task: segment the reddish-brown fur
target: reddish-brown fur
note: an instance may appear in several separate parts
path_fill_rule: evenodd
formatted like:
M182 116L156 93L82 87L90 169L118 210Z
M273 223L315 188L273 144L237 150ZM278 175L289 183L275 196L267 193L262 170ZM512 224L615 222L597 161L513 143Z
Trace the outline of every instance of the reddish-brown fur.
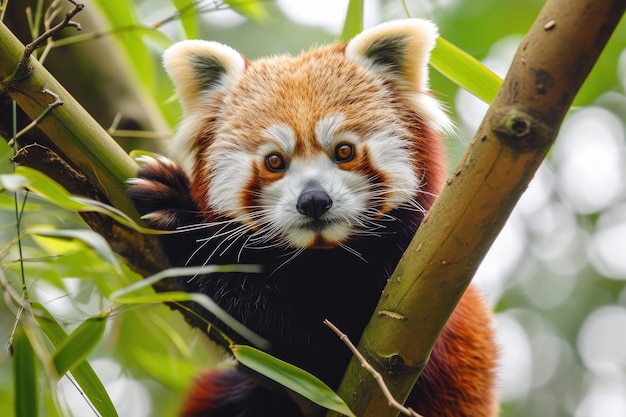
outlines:
M428 364L417 383L416 388L407 403L423 416L452 417L464 416L481 417L491 417L497 414L498 407L495 383L495 365L498 355L494 340L494 331L489 325L492 321L492 313L474 286L470 286L464 294L438 340Z

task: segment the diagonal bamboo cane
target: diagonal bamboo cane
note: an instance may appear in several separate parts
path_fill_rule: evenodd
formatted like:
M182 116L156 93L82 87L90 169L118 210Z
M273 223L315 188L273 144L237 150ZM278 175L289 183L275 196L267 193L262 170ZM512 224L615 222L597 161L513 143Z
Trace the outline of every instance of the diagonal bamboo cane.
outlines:
M125 192L125 180L136 174L137 166L127 154L46 69L33 58L27 59L28 72L22 68L20 63L25 47L4 24L0 22L0 55L2 59L0 66L0 84L26 113L34 121L48 106L53 100L42 91L46 89L59 96L63 103L40 121L38 125L63 153L71 163L89 178L107 197L112 204L130 215L136 212ZM14 77L16 70L20 73L16 80Z

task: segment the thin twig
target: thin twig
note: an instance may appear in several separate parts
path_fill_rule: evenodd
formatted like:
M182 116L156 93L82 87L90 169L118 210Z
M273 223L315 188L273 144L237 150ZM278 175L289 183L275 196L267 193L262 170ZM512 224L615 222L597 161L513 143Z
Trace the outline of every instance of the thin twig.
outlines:
M29 295L26 281L24 265L24 257L22 243L22 233L20 228L22 217L28 196L28 194L26 194L22 202L21 209L18 200L18 192L14 192L14 199L16 226L16 233L19 255L19 260L21 276L22 296L19 309L16 314L14 325L9 337L6 347L6 351L12 353L13 340L19 324L20 318L24 309L25 304L29 302ZM12 133L15 138L17 135L17 121L16 117L17 113L16 101L12 101ZM14 146L15 152L17 149L17 144L12 140L14 144L9 146ZM4 284L3 286L3 293L7 293Z
M14 135L8 142L9 146L13 146L17 139L33 128L51 111L55 108L63 105L63 101L61 100L59 95L56 94L47 88L43 88L42 93L52 96L55 100L51 103L47 105L49 106L35 119L21 130Z
M422 417L422 416L410 408L405 407L396 400L393 397L384 380L381 374L374 369L366 360L358 350L355 345L351 342L346 334L342 332L333 324L328 320L324 320L324 323L339 336L340 340L342 340L358 359L362 367L366 369L371 374L378 384L384 396L388 401L390 406L398 410L403 414L412 417Z
M110 126L106 131L113 137L139 138L160 139L166 139L171 136L170 132L160 132L140 130L132 130L118 129L119 124L123 117L122 113L118 112L115 116Z
M54 21L61 12L62 10L61 6L59 6L60 0L56 0L46 9L43 20L44 30L46 31L50 30L53 26ZM46 40L46 45L43 49L40 56L37 58L40 63L43 64L52 47L54 43L52 37L48 37Z
M66 27L73 27L80 31L82 29L79 23L71 20L76 14L83 10L85 4L78 3L74 0L67 0L74 5L73 9L66 13L65 17L61 22L47 30L41 35L25 46L25 49L19 62L13 79L18 80L22 79L30 74L29 60L33 52L60 30Z
M193 1L185 6L179 9L172 15L162 20L157 22L152 25L153 28L158 28L168 23L181 19L184 14L190 12L194 10L198 13L205 13L220 11L230 9L232 6L222 1L212 0L209 1L210 5L202 5L204 2L204 0L200 0L198 1Z

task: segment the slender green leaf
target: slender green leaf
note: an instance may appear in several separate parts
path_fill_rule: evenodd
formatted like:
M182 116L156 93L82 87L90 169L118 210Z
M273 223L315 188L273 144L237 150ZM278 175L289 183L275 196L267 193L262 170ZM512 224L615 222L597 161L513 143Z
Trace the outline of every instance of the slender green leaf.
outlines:
M249 18L258 22L265 21L269 15L262 0L224 0L224 3L228 4L232 9L245 16Z
M21 175L13 174L5 174L0 176L0 186L2 190L6 190L13 191L19 190L25 187L28 183L27 179Z
M218 272L224 273L235 272L240 272L257 273L261 271L257 265L205 265L207 266L169 268L147 277L131 284L110 294L109 298L114 301L119 302L120 299L128 294L150 286L163 279L187 276L195 276Z
M259 267L255 265L209 265L200 267L170 268L131 284L110 294L109 300L122 304L137 304L193 301L204 308L237 333L256 346L267 349L270 343L249 329L230 315L209 297L201 293L169 292L129 295L133 292L150 286L162 279L185 276L193 276L216 272L247 272L254 273L259 272ZM203 279L198 276L193 279Z
M43 394L42 403L43 401L43 414L47 417L68 417L61 413L65 410L62 410L61 411L56 399L56 393L51 390L46 390Z
M173 291L169 292L163 292L147 294L133 295L126 295L118 297L111 296L111 301L121 304L156 304L176 302L181 302L192 301L192 297L190 293L179 291Z
M173 40L167 36L167 35L156 28L140 26L138 27L133 27L128 29L129 32L133 32L137 34L142 36L143 38L151 41L155 44L164 49L173 44Z
M15 196L12 194L8 195L0 192L0 209L2 210L15 211ZM38 211L42 209L42 205L38 204L34 204L28 201L24 204L21 202L19 203L20 211L24 211L29 212Z
M54 44L56 48L79 43L86 42L106 36L112 36L116 34L129 33L148 39L164 49L172 44L173 42L166 34L154 27L149 27L138 25L132 25L130 26L125 26L100 32L91 32L75 34L59 40L55 40Z
M340 40L345 42L349 40L359 33L363 30L363 0L350 0L347 11L342 32L340 36Z
M85 359L75 367L71 372L77 384L98 412L103 416L110 417L117 417L117 413L113 404L105 388L90 364ZM32 303L32 308L35 313L35 318L42 330L55 348L59 347L68 337L67 333L64 329L44 307L38 303Z
M106 240L99 234L91 230L81 229L67 229L63 230L29 230L30 234L56 239L69 240L78 240L90 246L96 253L102 259L115 268L118 273L122 274L122 272L117 258Z
M192 300L209 311L230 328L251 343L256 346L263 349L269 349L271 345L270 342L260 336L235 319L210 298L204 294L198 293L191 293Z
M21 417L34 417L38 416L39 400L37 378L37 359L33 348L22 327L19 327L15 332L12 346L13 354L13 379L15 382L15 390L14 405L15 415Z
M58 375L62 376L68 371L75 369L81 362L85 361L88 356L98 344L104 334L108 314L103 314L98 316L89 318L81 323L72 333L61 342L52 358L57 371Z
M121 211L113 207L98 201L82 197L72 195L68 192L58 183L41 172L32 168L25 166L18 166L15 171L18 175L28 179L25 184L14 181L9 182L5 185L16 184L24 185L30 190L35 192L54 204L60 207L79 212L96 212L104 214L125 225L143 233L164 233L141 227ZM13 191L17 191L17 189L7 188L7 190Z
M236 359L245 366L292 390L319 405L328 409L341 413L345 415L354 417L354 415L342 399L325 384L319 379L305 371L290 364L273 357L266 353L252 347L243 345L232 345L231 350Z
M198 10L196 4L197 2L193 0L173 0L173 3L177 10L187 39L198 39L200 32L198 22Z
M113 30L119 29L118 35L123 44L128 57L134 67L139 80L143 82L145 86L150 87L154 80L154 68L151 54L146 44L138 32L125 29L130 28L140 28L142 24L136 15L134 2L130 2L126 0L95 0L93 3L97 5L103 12Z
M55 204L68 209L78 211L84 209L84 205L73 200L70 195L62 186L39 171L25 166L18 166L16 169L16 174L26 179L26 182L15 182L2 184L10 191L17 191L22 188L25 187L42 195ZM9 186L19 186L19 188L9 188Z
M432 53L430 61L431 65L440 73L488 104L494 99L503 81L493 72L479 61L459 48L439 36L436 42L436 46Z

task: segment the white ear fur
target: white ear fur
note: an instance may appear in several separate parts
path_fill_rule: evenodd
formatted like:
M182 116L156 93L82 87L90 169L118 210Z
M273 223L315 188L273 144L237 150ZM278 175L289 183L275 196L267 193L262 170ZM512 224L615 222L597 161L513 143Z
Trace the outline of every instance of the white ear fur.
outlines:
M195 40L185 40L174 44L165 51L163 57L163 63L166 71L172 80L175 86L185 114L195 111L201 103L201 98L205 97L210 98L213 93L230 85L243 71L246 65L245 60L241 54L227 46L213 41Z
M402 19L383 23L366 30L354 37L347 45L345 51L346 57L356 63L377 73L382 77L396 81L395 86L400 92L412 102L418 111L431 126L437 130L450 133L453 129L450 120L437 100L429 94L428 71L428 62L438 36L438 29L436 25L428 20L418 19Z
M234 83L245 69L246 61L242 55L230 47L213 41L195 40L186 40L174 44L165 51L163 57L163 63L166 71L175 85L183 111L183 119L170 145L169 155L176 160L186 173L192 178L196 166L198 150L194 148L194 141L203 126L203 122L207 107L214 99L216 95L224 91Z
M346 56L359 64L370 68L385 75L400 79L406 87L414 91L426 91L428 87L428 79L427 64L438 34L438 29L432 22L420 19L403 19L380 24L364 31L352 39L346 47Z

